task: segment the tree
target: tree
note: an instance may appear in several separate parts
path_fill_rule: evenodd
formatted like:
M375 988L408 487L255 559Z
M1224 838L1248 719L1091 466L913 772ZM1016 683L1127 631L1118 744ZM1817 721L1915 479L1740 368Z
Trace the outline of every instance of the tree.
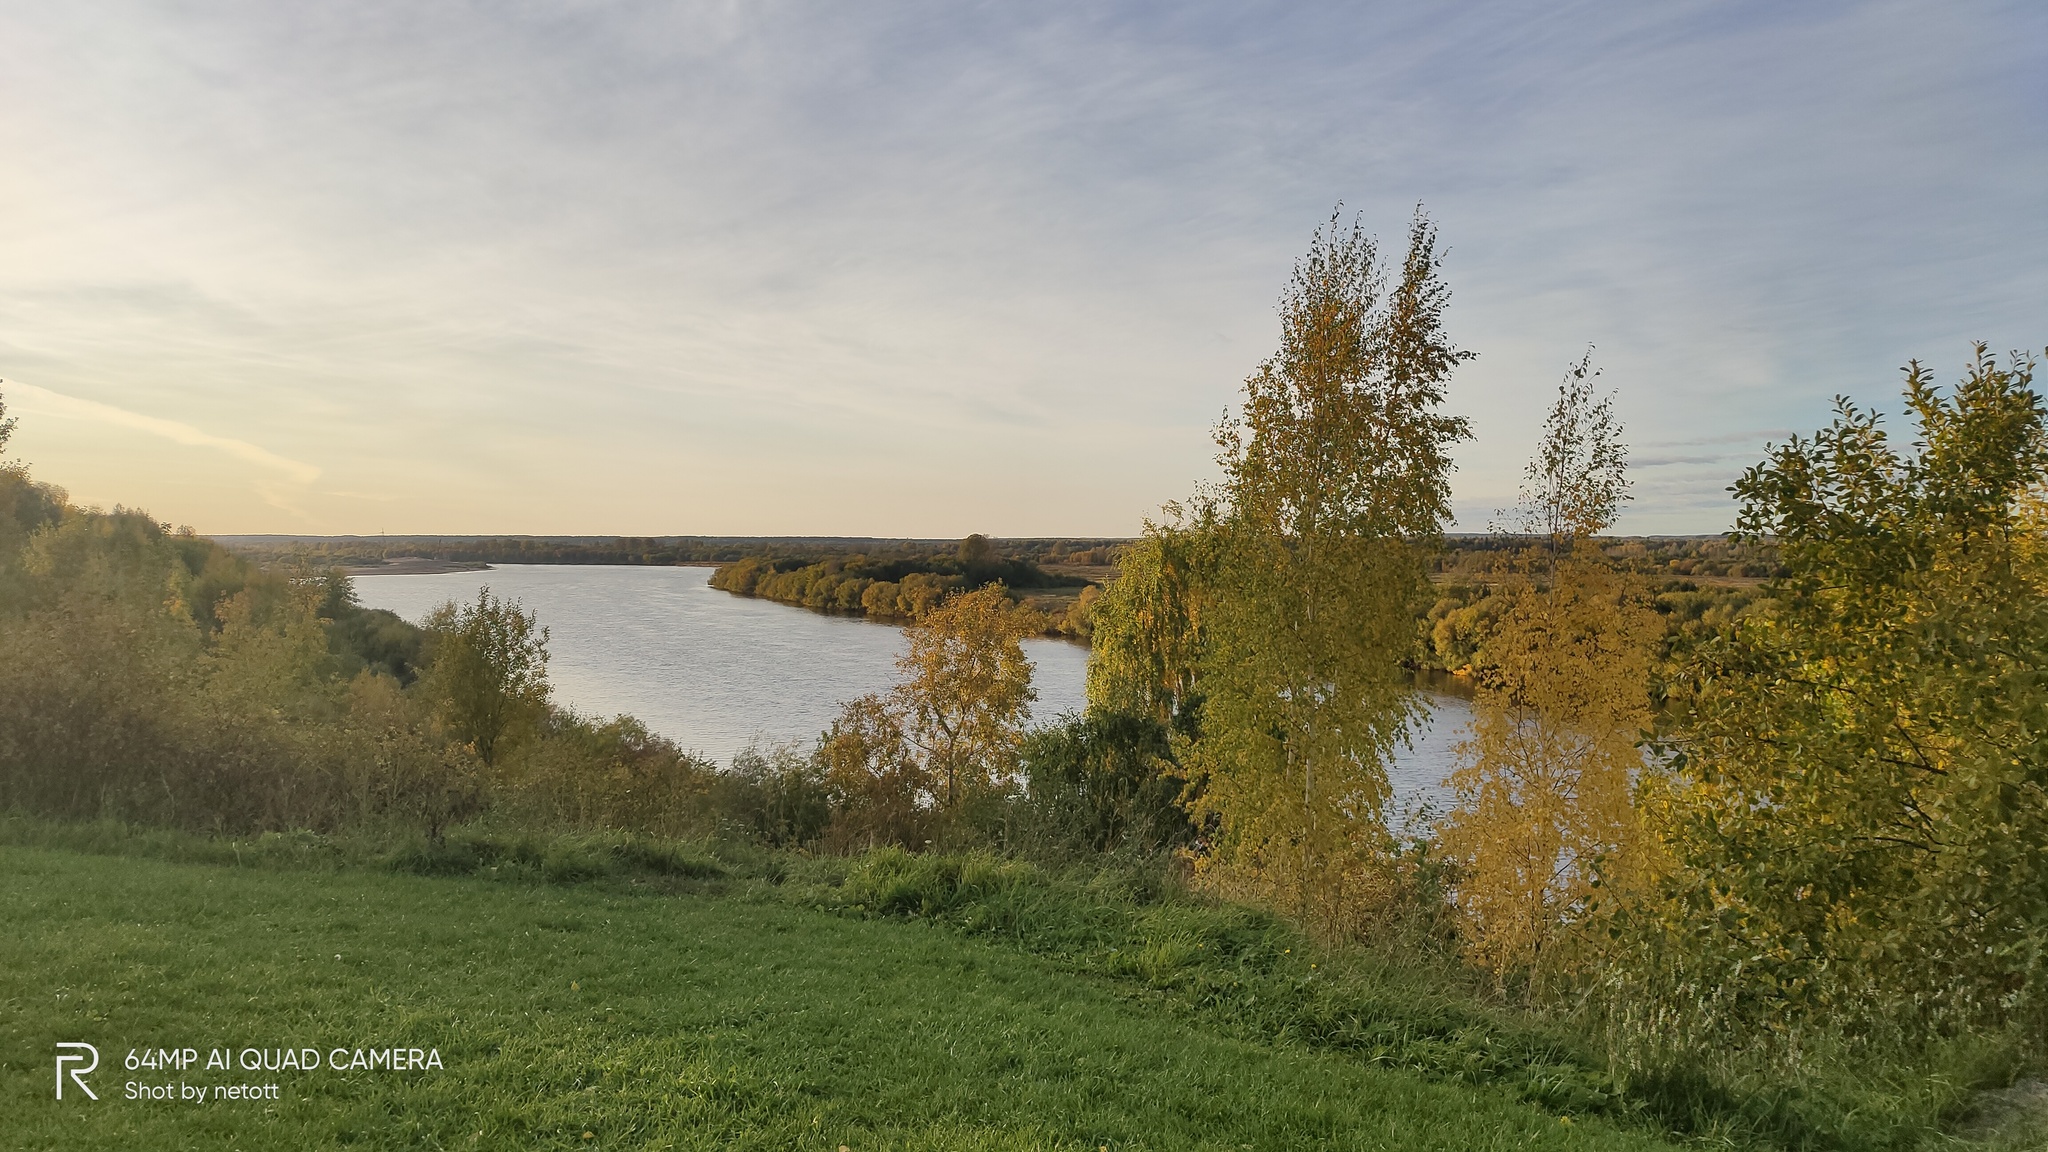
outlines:
M992 544L985 535L978 533L969 535L960 542L957 551L958 558L964 567L971 571L975 569L988 567L998 563L999 559Z
M1083 716L1066 716L1053 725L1036 729L1025 738L1021 759L1028 788L1008 831L1008 847L1043 857L1092 856L1134 848L1143 853L1183 844L1191 838L1191 829L1180 801L1184 783L1173 764L1168 730L1163 724L1144 716L1093 708Z
M1471 737L1459 747L1461 762L1449 781L1458 799L1438 833L1443 853L1461 866L1455 901L1464 913L1471 950L1484 964L1504 972L1533 970L1561 930L1586 914L1598 887L1624 888L1643 861L1643 835L1632 797L1643 762L1636 743L1650 722L1648 683L1652 645L1661 628L1656 615L1610 565L1592 538L1610 526L1627 495L1626 454L1610 397L1596 397L1590 354L1566 374L1529 465L1516 521L1536 541L1505 574L1499 597L1507 604L1486 640Z
M1526 467L1516 529L1537 538L1551 561L1566 555L1615 523L1621 504L1630 498L1626 446L1620 442L1621 427L1612 411L1612 395L1598 396L1594 384L1601 373L1592 367L1590 348L1578 364L1569 369L1546 420L1537 452Z
M1216 431L1225 480L1214 494L1217 558L1203 607L1199 686L1204 699L1200 737L1190 745L1187 764L1203 788L1196 811L1221 823L1216 861L1245 873L1307 910L1340 908L1346 879L1383 848L1386 760L1417 708L1399 665L1413 642L1410 603L1426 584L1422 558L1450 517L1448 448L1469 435L1465 420L1438 413L1452 369L1472 354L1455 350L1441 330L1449 292L1438 276L1435 230L1418 211L1398 281L1383 300L1384 275L1375 245L1355 224L1346 230L1335 217L1317 235L1281 300L1282 347L1246 380L1241 413Z
M923 845L933 833L932 806L935 790L928 770L907 743L901 719L884 696L871 693L847 702L819 741L816 756L823 768L834 811L826 836L830 846L844 850L892 844L914 848Z
M40 527L60 522L68 505L68 498L62 490L34 480L26 466L18 461L0 462L0 617L27 607L26 583L29 578L22 566L27 542ZM16 426L16 419L6 416L4 398L0 398L0 451L4 451L7 442Z
M1092 643L1087 673L1087 699L1090 712L1121 713L1191 730L1198 707L1196 681L1201 645L1201 597L1214 561L1214 526L1177 518L1163 525L1147 521L1145 535L1117 555L1118 577L1100 593L1091 610Z
M1721 988L1725 1021L1748 1024L1818 1013L1847 1022L1893 1011L1932 1027L2020 1020L2038 1043L2048 1032L2048 855L2048 612L2033 501L2048 478L2048 430L2030 359L2000 364L1980 345L1959 386L1945 396L1917 361L1906 368L1905 401L1917 424L1917 443L1902 451L1875 416L1841 400L1831 427L1777 447L1737 483L1739 538L1776 540L1784 570L1761 607L1687 654L1674 684L1676 775L1655 816L1675 861L1660 911L1667 956L1687 984Z
M1019 641L1032 632L999 584L972 591L953 595L922 616L908 632L909 650L896 663L903 678L891 694L892 709L902 720L905 737L926 763L942 810L957 810L969 790L990 788L1014 767L1017 747L1036 692L1031 686L1031 667Z
M429 635L429 690L438 699L444 720L487 766L496 763L508 738L539 721L548 705L549 687L546 675L548 630L538 625L536 615L499 598L485 586L471 605L443 604L424 622Z
M1001 585L988 585L970 592L955 593L921 615L907 631L908 650L896 663L902 678L887 695L868 695L848 703L820 742L820 752L846 815L836 838L843 843L896 841L915 847L937 821L958 821L969 800L1002 787L1016 772L1018 750L1032 701L1031 668L1019 641L1035 629L1026 614L1016 612Z
M348 685L348 717L341 729L345 756L341 773L346 800L356 821L394 820L418 824L432 841L440 842L447 828L480 812L486 799L479 756L467 746L449 742L422 701L405 691L394 677L365 669Z

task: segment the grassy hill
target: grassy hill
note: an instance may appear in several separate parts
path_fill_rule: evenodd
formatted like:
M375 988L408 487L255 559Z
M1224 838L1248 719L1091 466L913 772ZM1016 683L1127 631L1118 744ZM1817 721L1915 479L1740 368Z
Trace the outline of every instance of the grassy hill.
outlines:
M15 1148L898 1148L961 1149L1650 1148L1666 1146L1632 1127L1585 1116L1570 1122L1505 1086L1474 1086L1381 1066L1356 1051L1225 1026L1170 992L1208 940L1198 932L1167 933L1129 963L1076 964L1083 944L1056 955L965 921L883 914L930 897L931 884L902 871L842 879L845 904L810 903L802 884L705 884L716 866L676 860L638 875L574 883L575 861L472 858L473 875L431 878L354 868L254 868L0 846L0 920L0 1069L4 1143ZM122 1069L129 1048L432 1048L442 1070L260 1073ZM278 1102L124 1100L127 1081L177 1084L279 1083ZM53 1045L71 1039L99 1046L98 1101L51 1099Z

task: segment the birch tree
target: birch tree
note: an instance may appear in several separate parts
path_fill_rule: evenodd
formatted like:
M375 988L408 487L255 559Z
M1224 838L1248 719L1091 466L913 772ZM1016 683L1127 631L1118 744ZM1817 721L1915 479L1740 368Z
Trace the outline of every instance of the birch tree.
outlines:
M1625 448L1610 396L1597 395L1590 353L1565 374L1529 465L1515 523L1533 542L1503 576L1504 611L1485 644L1471 736L1458 747L1460 762L1450 781L1458 801L1440 829L1439 844L1463 873L1455 894L1474 956L1499 972L1527 973L1546 958L1559 933L1585 914L1597 885L1626 888L1642 865L1644 839L1632 792L1643 762L1636 743L1650 722L1647 679L1658 619L1635 588L1612 568L1592 538L1612 525L1628 493Z
M939 808L954 814L970 791L993 788L1014 768L1017 748L1036 693L1031 684L1031 666L1019 643L1031 630L1000 585L991 585L949 597L908 630L909 649L896 663L902 678L889 698L906 738L927 766Z
M1241 410L1216 430L1224 479L1214 494L1217 549L1198 668L1203 704L1200 733L1187 749L1187 763L1201 786L1196 815L1214 818L1220 832L1211 863L1248 878L1305 914L1335 914L1346 903L1349 880L1384 846L1388 756L1407 731L1417 707L1400 665L1412 642L1411 602L1427 581L1423 560L1451 516L1449 447L1470 434L1465 420L1440 413L1451 371L1472 354L1454 349L1441 326L1450 291L1439 277L1435 228L1418 211L1391 291L1375 243L1357 227L1335 219L1318 232L1281 298L1281 348L1245 381Z
M1166 524L1147 523L1145 535L1118 554L1118 578L1105 588L1092 609L1092 643L1087 675L1087 699L1090 710L1142 717L1164 726L1191 725L1199 703L1196 681L1201 643L1202 600L1214 561L1214 525L1184 515L1178 505L1167 508L1172 519Z

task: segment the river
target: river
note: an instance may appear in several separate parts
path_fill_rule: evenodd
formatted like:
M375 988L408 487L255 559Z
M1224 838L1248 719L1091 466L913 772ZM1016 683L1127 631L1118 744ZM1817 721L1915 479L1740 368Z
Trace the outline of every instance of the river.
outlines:
M707 567L501 565L485 570L422 574L369 574L355 578L357 594L364 606L388 609L415 623L446 600L472 600L481 586L534 612L550 633L548 673L558 701L594 717L630 714L686 749L724 763L750 743L811 742L827 727L844 700L889 688L906 641L900 627L736 596L710 587ZM1444 780L1470 709L1456 696L1427 693L1432 719L1391 768L1397 814L1426 801L1442 808ZM1038 697L1032 713L1039 722L1083 709L1087 650L1068 641L1026 640Z

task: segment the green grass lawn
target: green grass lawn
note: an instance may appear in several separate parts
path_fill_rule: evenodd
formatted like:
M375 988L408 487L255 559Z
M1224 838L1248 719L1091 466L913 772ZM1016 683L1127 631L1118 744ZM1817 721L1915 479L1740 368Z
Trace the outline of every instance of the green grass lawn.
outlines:
M1469 1088L1368 1066L1354 1056L1215 1033L1200 1021L1028 952L912 920L862 918L767 898L637 894L614 886L558 886L347 871L272 871L0 846L0 1147L29 1149L518 1148L1342 1149L1649 1148L1665 1144L1596 1119L1570 1123L1495 1088ZM129 1048L395 1047L435 1048L445 1068L421 1072L125 1071ZM279 1102L124 1100L127 1081L200 1084L279 1083ZM54 1044L78 1039L99 1046L98 1101L53 1098Z

